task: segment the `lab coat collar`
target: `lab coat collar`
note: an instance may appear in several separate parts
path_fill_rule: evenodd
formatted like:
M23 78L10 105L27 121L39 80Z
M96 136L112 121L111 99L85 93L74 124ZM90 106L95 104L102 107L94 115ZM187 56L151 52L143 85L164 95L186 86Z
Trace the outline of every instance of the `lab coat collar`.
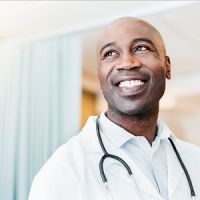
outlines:
M173 133L164 122L160 119L159 119L157 123L158 129L158 131L157 136L161 139L168 139L170 137L175 138L174 134Z
M96 128L96 121L97 117L95 116L90 116L87 121L80 134L80 136L85 146L85 150L87 151L100 152L102 153L102 149L101 148L97 137Z

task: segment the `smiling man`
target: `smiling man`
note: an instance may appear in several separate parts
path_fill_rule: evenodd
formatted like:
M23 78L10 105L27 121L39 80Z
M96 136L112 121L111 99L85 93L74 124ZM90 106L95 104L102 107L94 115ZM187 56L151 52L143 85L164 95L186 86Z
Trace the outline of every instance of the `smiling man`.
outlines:
M29 200L125 200L130 200L134 199L141 200L188 200L192 198L200 199L200 152L199 148L193 145L177 139L164 122L158 120L159 106L159 102L164 93L165 89L166 79L170 79L170 60L166 53L164 43L158 31L151 25L144 21L133 18L120 18L107 26L101 35L97 45L98 69L98 74L101 88L108 105L107 111L103 112L97 117L90 117L80 134L74 137L68 142L57 150L36 176L34 180L30 194Z
M159 101L164 93L165 87L165 77L169 79L170 77L170 61L168 56L166 56L165 48L161 37L157 30L150 25L143 21L130 18L124 18L116 21L104 31L98 45L99 78L104 96L108 103L107 117L115 123L121 126L133 134L139 136L145 136L151 144L154 139L159 107Z

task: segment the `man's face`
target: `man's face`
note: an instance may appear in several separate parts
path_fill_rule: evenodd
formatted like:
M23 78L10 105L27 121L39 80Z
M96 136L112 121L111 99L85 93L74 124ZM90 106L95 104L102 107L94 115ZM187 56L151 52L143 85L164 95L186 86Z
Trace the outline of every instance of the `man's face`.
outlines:
M164 46L158 33L149 25L139 21L128 21L121 23L117 23L108 28L105 32L98 45L98 74L101 86L104 96L108 103L109 110L126 114L136 114L144 112L148 110L153 106L157 104L164 93L165 87L165 79L170 70L170 65L169 61L165 55Z

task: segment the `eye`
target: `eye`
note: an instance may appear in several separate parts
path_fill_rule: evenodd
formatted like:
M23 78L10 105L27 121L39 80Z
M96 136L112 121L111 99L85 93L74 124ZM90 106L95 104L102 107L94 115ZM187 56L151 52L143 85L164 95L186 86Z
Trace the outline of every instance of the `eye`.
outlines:
M144 46L140 46L135 49L138 51L144 51L148 49Z
M103 56L104 58L117 56L118 55L116 51L112 50L108 50L110 51L105 52Z
M149 47L145 45L140 45L138 46L137 46L134 48L135 52L142 51L150 51L150 47Z

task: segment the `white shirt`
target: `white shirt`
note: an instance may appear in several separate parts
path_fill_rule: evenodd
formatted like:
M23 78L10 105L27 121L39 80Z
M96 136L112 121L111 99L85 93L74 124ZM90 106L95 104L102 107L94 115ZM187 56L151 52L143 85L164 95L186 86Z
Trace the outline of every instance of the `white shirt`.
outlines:
M100 118L101 129L101 133L105 135L110 142L117 148L122 148L127 154L143 171L163 198L163 199L168 200L168 186L167 163L166 152L164 143L167 141L168 143L168 137L170 137L170 131L163 131L163 124L160 120L157 124L158 128L157 135L151 146L144 136L135 136L131 134L124 129L114 123L107 118L103 112Z

